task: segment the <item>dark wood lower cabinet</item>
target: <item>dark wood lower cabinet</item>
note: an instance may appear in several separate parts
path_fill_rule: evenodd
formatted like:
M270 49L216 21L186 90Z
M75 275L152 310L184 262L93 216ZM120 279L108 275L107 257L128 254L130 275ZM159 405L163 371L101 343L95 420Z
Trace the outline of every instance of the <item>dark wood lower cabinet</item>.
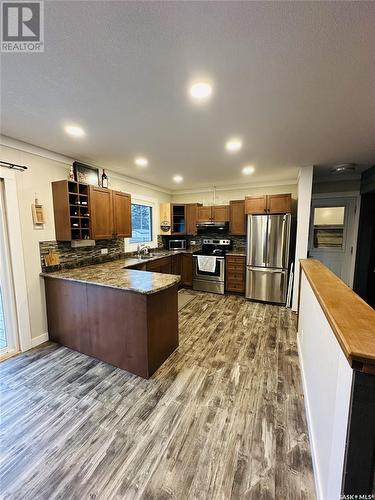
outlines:
M230 292L245 293L245 274L246 270L245 261L245 257L243 256L231 255L233 256L228 255L226 258L226 290Z
M181 285L189 287L191 287L193 283L192 284L193 278L193 259L192 254L182 254L181 257Z
M146 266L146 270L148 271L161 273L172 274L171 265L171 257L164 257L153 261L147 262Z
M145 378L149 378L178 346L178 322L177 285L153 294L142 294L123 290L47 277L45 283L49 338L65 346L101 360Z
M166 257L161 258L147 263L146 268L147 271L171 274L181 275L181 279L180 286L192 287L193 262L192 258L192 254L186 253L182 253L180 254L176 254Z
M171 273L177 275L181 275L181 268L182 270L181 261L181 256L180 254L176 254L171 256Z

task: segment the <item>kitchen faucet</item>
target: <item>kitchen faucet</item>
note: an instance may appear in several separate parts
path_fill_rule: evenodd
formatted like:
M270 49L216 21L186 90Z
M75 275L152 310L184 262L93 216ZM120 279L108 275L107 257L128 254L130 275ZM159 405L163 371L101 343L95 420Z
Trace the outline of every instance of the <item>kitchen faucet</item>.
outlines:
M142 253L145 255L147 255L149 252L149 247L147 245L143 244L138 244L137 247L137 257L140 258Z

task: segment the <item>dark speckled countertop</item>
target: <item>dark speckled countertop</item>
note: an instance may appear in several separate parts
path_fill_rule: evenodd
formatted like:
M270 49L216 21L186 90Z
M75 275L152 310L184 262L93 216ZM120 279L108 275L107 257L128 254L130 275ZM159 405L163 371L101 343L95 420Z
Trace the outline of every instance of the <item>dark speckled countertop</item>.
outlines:
M145 294L150 294L158 292L175 285L180 281L180 276L176 275L156 273L143 270L139 270L131 269L132 267L145 265L147 262L168 256L180 253L193 253L188 250L179 252L165 251L153 254L153 256L147 259L139 259L136 257L131 257L98 264L57 271L49 273L42 272L41 275L45 278L60 279L92 284L125 290Z

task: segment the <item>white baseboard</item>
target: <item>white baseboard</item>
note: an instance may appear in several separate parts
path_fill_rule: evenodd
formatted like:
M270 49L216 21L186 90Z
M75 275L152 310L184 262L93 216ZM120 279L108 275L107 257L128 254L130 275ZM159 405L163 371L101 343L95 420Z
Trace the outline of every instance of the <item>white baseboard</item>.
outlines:
M299 362L301 374L304 397L305 410L308 428L309 439L312 459L313 464L313 468L315 487L317 500L324 500L320 478L315 443L312 426L310 408L306 381L303 361L301 352L300 339L299 333L297 333L297 342Z
M37 337L32 338L31 341L31 346L34 347L35 347L49 340L48 331Z

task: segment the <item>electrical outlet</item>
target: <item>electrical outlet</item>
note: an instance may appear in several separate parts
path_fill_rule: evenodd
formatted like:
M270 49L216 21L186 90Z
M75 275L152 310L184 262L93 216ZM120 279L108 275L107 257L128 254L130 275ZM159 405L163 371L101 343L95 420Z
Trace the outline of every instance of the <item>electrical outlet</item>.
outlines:
M107 248L103 248L102 250L101 248L101 255L104 255L108 254L108 249Z

